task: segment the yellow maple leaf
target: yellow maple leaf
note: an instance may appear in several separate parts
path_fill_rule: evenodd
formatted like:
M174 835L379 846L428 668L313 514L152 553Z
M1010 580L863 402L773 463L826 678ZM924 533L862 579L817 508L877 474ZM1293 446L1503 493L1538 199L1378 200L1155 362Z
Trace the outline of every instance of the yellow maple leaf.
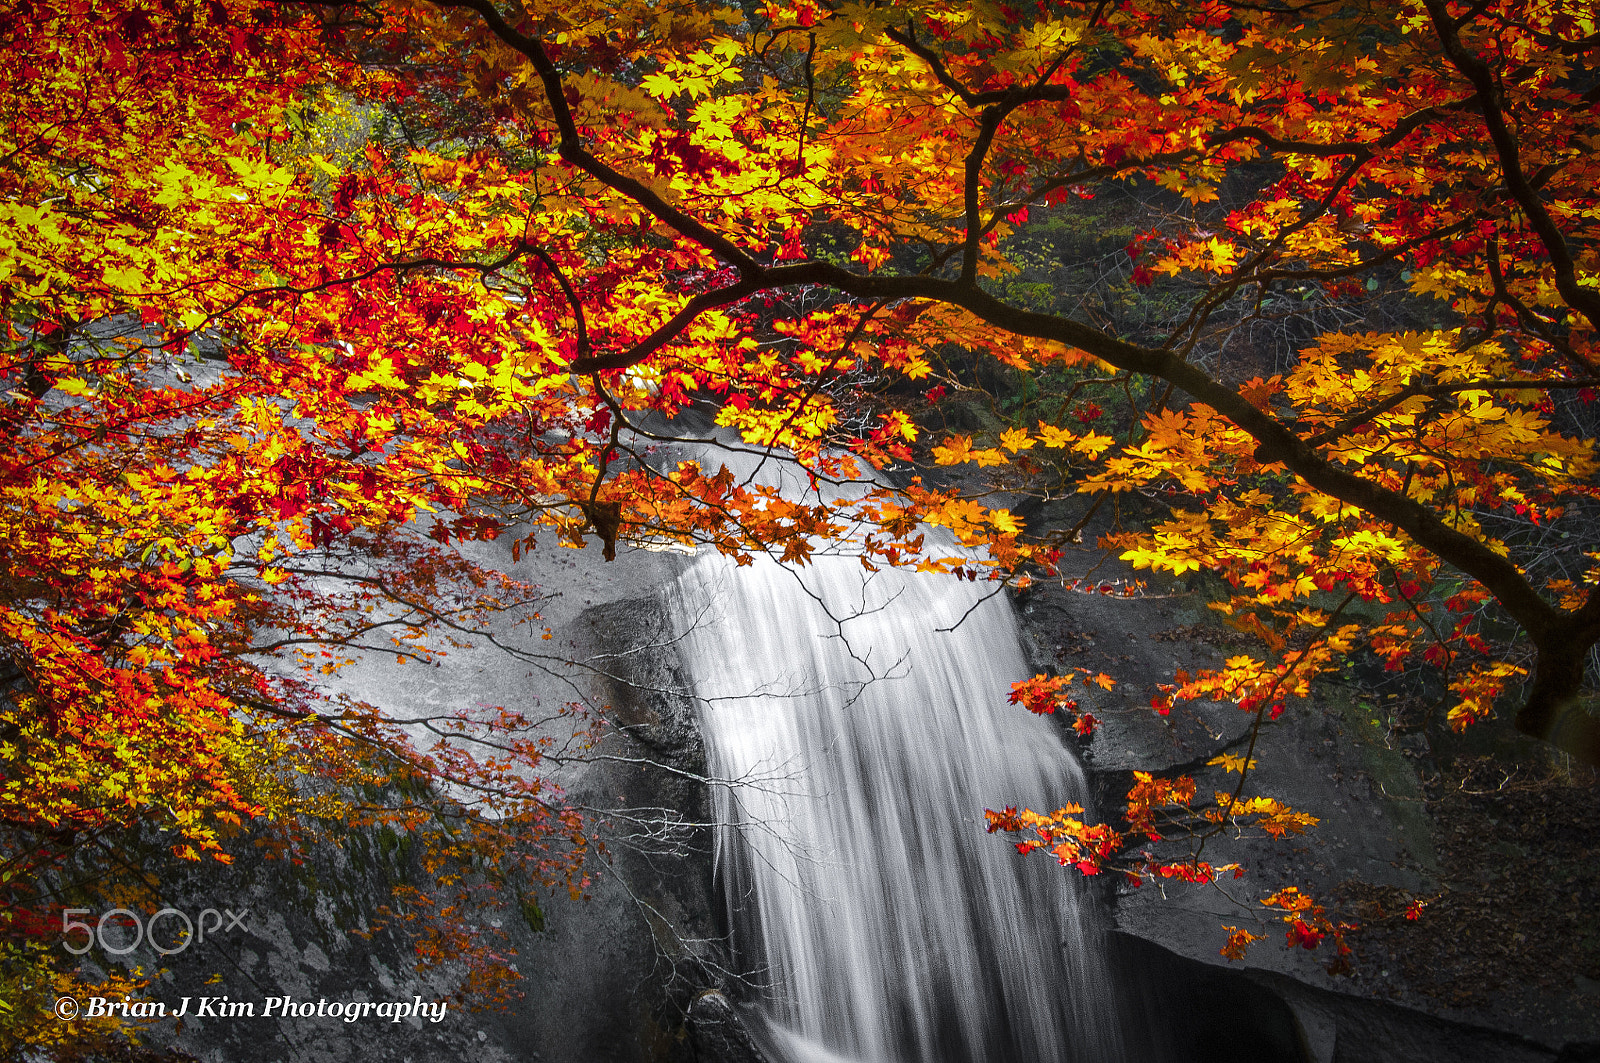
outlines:
M1038 426L1038 442L1047 448L1056 449L1064 449L1072 447L1076 438L1073 433L1065 429L1039 421Z
M1020 532L1022 526L1018 523L1009 509L996 509L990 511L989 518L990 523L1003 534L1010 535L1015 535Z
M1247 770L1254 770L1257 762L1253 759L1247 760L1243 757L1225 753L1207 761L1208 766L1222 766L1226 772L1238 772L1243 775Z
M1036 441L1030 438L1026 430L1021 428L1011 428L1002 433L1000 440L1000 445L1013 453L1032 448Z
M1009 464L1009 460L1003 452L997 448L988 448L981 450L973 451L969 458L981 468Z
M972 439L968 436L952 436L947 439L943 445L933 448L932 454L938 465L954 465L963 463L970 460Z

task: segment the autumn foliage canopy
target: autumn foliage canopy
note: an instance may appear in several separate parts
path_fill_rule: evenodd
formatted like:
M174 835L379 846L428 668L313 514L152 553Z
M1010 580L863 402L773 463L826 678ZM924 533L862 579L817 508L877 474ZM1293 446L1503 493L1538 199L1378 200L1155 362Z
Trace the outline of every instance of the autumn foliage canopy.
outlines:
M585 826L540 779L545 739L513 708L423 720L437 742L315 682L358 649L422 661L533 593L462 558L459 543L510 535L521 550L667 540L803 563L820 542L847 540L865 565L968 571L927 544L921 525L943 525L1012 583L1057 576L1065 532L972 497L978 473L1060 484L1088 509L1131 493L1163 502L1168 515L1102 540L1135 568L1215 575L1222 609L1266 648L1169 681L1152 704L1219 697L1268 722L1346 653L1439 668L1458 728L1500 714L1579 757L1600 758L1588 665L1600 632L1595 446L1583 432L1600 380L1600 26L1576 0L1367 0L775 3L163 0L11 0L0 22L0 315L6 330L0 401L0 808L9 981L48 993L53 891L85 866L152 844L169 859L227 859L230 838L271 838L293 853L333 822L419 831L442 867L495 865L503 879L581 887ZM1013 283L1033 226L1113 196L1141 196L1149 219L1116 259L1122 286L1163 309L1137 330L1080 303L1030 302ZM1074 399L990 429L930 430L929 402L972 387L978 362L1017 380L1138 384L1120 421ZM677 414L698 403L745 441L858 490L786 498L707 463L662 459ZM1194 802L1192 781L1140 779L1121 833L1060 813L992 813L992 824L1089 871L1115 860L1154 808ZM1414 307L1406 328L1319 326L1265 363L1228 356L1230 340L1292 299L1303 305ZM1307 818L1243 791L1233 793L1202 814L1292 832ZM1075 706L1061 677L1020 678L1016 700L1038 710ZM1309 898L1278 894L1293 944L1322 934ZM1206 877L1220 868L1132 863L1132 875ZM1490 611L1516 638L1485 637Z

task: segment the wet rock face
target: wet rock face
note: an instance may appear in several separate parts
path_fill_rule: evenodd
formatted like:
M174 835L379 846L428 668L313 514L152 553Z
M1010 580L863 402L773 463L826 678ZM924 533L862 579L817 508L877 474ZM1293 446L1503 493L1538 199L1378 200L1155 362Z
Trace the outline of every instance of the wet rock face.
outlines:
M1206 980L1205 970L1243 972L1294 1011L1306 1058L1321 1063L1363 1060L1427 1061L1579 1059L1600 1041L1600 992L1600 939L1584 916L1600 898L1600 871L1592 858L1600 843L1581 808L1593 808L1594 786L1575 779L1553 780L1547 753L1528 744L1493 750L1498 772L1471 767L1494 740L1469 736L1465 742L1401 724L1402 712L1352 679L1345 686L1325 685L1260 732L1249 788L1319 818L1311 833L1280 842L1220 835L1207 841L1205 859L1251 869L1229 892L1170 883L1160 890L1107 883L1118 930L1195 963L1181 977ZM1086 688L1077 698L1104 722L1092 741L1080 747L1103 810L1115 813L1135 771L1193 774L1200 797L1233 789L1239 779L1205 763L1222 752L1243 756L1252 718L1227 702L1179 705L1165 718L1150 710L1149 699L1176 669L1215 664L1246 649L1239 634L1212 622L1200 598L1175 587L1139 599L1077 594L1044 584L1017 601L1035 669L1104 671L1119 681L1110 693ZM1351 936L1358 958L1354 976L1333 978L1323 970L1324 950L1285 949L1282 926L1254 902L1286 884L1305 888L1340 916L1367 928ZM1267 935L1240 965L1220 959L1224 923ZM1493 790L1518 763L1525 778L1496 793L1462 793ZM1420 921L1404 919L1413 898L1433 902ZM1174 838L1162 852L1179 858L1189 843Z
M589 659L596 687L596 698L608 705L613 734L621 735L643 747L644 752L659 754L659 765L677 778L703 773L705 757L687 681L679 667L676 643L682 633L675 630L668 605L658 595L608 603L585 610L580 621L584 642L596 650Z
M211 908L223 912L222 925L202 941L171 955L159 956L146 943L121 959L125 966L157 975L139 997L165 1009L142 1033L144 1047L127 1056L131 1060L201 1060L210 1063L338 1063L410 1059L417 1063L443 1063L467 1057L497 1061L513 1059L490 1039L497 1025L463 1010L443 983L418 973L410 946L375 925L372 899L385 896L389 880L417 872L403 847L382 845L377 838L357 833L345 845L324 847L303 865L264 859L254 847L242 846L231 868L201 864L165 884L163 898L170 908L196 918ZM484 933L503 929L507 942L532 943L535 935L509 921L509 912L484 912Z
M144 1036L156 1059L196 1059L211 1063L450 1063L466 1059L496 1063L745 1063L745 1055L716 1055L739 1044L737 1009L702 1019L698 1033L688 1014L698 994L727 980L719 906L714 903L709 802L703 781L704 757L690 702L682 696L667 611L656 594L683 559L632 552L600 571L562 562L523 576L542 582L551 598L544 615L562 636L539 668L489 652L461 652L426 676L374 665L355 668L352 681L380 704L432 709L458 701L550 706L578 700L614 724L600 743L556 779L605 845L585 900L571 900L564 891L530 891L468 917L522 975L506 1010L465 1011L452 1000L441 1022L409 1016L396 1021L260 1013L266 999L288 997L296 1003L447 1000L446 986L418 973L411 944L383 930L373 935L374 908L397 880L428 892L427 877L403 843L357 831L300 867L266 859L246 844L232 867L204 866L169 884L168 902L184 912L212 907L250 910L243 927L169 959L142 948L123 958L128 965L162 972L148 995L175 1008L185 995L192 999L185 1019L157 1021ZM255 1002L255 1016L196 1017L200 997ZM507 630L502 642L529 635Z

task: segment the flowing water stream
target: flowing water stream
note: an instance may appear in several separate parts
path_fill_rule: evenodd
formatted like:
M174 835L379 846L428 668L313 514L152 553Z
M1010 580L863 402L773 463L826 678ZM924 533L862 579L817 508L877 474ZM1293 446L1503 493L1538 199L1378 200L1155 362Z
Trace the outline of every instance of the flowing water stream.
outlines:
M799 571L762 559L744 569L708 556L681 577L682 656L697 696L711 775L738 783L717 789L718 863L737 961L759 987L753 1026L772 1059L791 1063L1117 1063L1125 1057L1097 919L1074 876L1043 857L1020 858L1004 838L985 835L983 809L1012 804L1051 809L1086 798L1082 772L1050 724L1006 703L1010 682L1029 674L1009 605L989 587L944 577L888 571L869 576L854 558L823 557Z

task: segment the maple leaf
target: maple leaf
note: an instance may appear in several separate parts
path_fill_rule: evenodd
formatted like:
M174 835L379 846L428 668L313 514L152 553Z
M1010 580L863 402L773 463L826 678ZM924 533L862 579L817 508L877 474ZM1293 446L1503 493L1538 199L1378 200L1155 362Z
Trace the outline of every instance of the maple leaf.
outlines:
M1225 753L1206 761L1209 766L1222 766L1225 772L1236 772L1243 774L1256 768L1256 761L1252 759L1248 760L1244 758Z
M969 460L972 453L972 441L970 437L964 436L952 436L942 444L933 448L933 456L940 465L952 465L964 463Z
M1036 441L1030 438L1026 430L1019 428L1010 428L1001 434L1000 441L1001 446L1012 453L1016 453L1033 447Z
M1015 535L1021 533L1022 527L1008 509L996 509L990 511L988 515L989 522L996 530L1005 535Z
M1221 955L1230 960L1238 961L1244 959L1249 945L1255 941L1260 940L1261 936L1246 930L1242 930L1235 926L1226 926L1222 928L1228 932L1228 940L1219 951Z

